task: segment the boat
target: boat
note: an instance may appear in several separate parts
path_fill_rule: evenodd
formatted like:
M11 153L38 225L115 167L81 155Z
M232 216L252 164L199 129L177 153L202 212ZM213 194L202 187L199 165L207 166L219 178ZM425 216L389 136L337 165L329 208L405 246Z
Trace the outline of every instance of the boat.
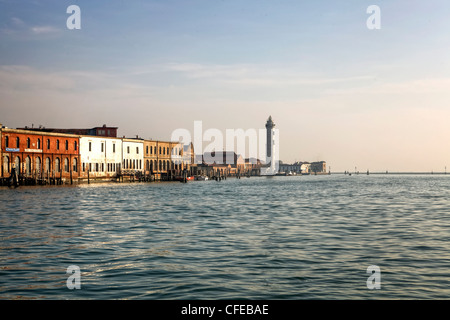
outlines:
M182 182L184 181L184 177L182 176L176 176L175 179L176 181L180 181ZM195 179L194 176L187 176L186 179L188 181L193 181Z
M210 179L206 176L198 176L197 175L196 180L201 181L206 181Z

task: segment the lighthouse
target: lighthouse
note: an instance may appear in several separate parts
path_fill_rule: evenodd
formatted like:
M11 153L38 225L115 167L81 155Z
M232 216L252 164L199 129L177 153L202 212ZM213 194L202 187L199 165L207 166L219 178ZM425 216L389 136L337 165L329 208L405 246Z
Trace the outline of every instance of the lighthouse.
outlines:
M273 121L271 116L270 115L265 125L266 129L267 138L266 143L267 148L266 151L266 164L272 166L272 158L274 154L274 148L275 144L274 137L274 130L275 124Z

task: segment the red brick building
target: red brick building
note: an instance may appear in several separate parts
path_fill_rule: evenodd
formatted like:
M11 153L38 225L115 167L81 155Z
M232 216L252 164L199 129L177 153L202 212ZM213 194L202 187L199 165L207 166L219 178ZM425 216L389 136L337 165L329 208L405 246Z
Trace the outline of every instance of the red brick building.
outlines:
M14 167L20 176L25 177L45 180L48 179L60 179L65 180L78 178L80 171L79 136L67 134L41 132L17 129L1 128L1 177L9 177Z

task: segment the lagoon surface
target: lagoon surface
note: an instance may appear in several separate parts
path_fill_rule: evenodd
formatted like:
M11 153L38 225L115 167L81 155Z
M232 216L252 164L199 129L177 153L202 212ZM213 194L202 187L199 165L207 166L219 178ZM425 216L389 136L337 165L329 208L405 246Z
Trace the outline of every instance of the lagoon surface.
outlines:
M0 188L0 299L448 299L450 295L450 175L351 175L232 178L222 181L195 181L187 183L110 183L60 187L21 187L17 189ZM366 282L369 276L367 267L377 265L381 271L381 289L369 290ZM80 267L80 289L68 290L66 269L73 265Z

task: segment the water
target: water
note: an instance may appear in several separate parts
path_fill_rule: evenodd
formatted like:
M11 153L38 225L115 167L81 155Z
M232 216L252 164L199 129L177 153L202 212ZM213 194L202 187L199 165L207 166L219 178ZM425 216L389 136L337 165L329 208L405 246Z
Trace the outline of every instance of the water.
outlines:
M24 187L14 190L0 188L0 299L446 299L450 297L450 176L361 175L357 176L332 175L320 176L228 179L222 182L202 181L187 183L95 184L72 187ZM81 290L68 290L66 268L71 265L79 266L81 273ZM368 290L366 282L368 277L367 266L378 265L381 271L381 290Z

